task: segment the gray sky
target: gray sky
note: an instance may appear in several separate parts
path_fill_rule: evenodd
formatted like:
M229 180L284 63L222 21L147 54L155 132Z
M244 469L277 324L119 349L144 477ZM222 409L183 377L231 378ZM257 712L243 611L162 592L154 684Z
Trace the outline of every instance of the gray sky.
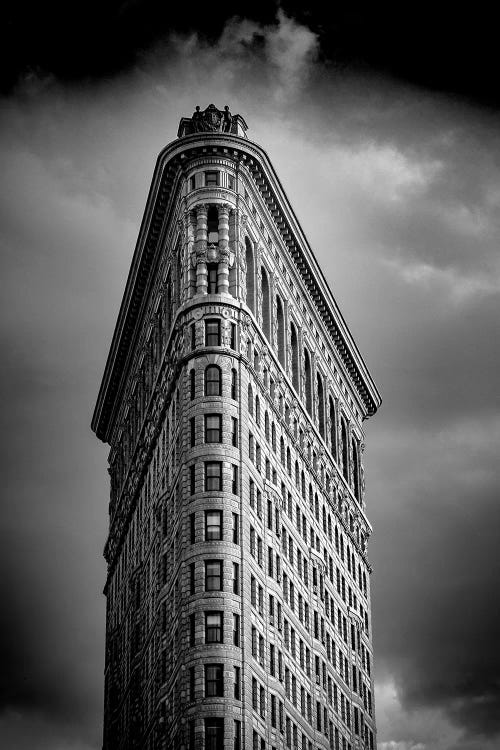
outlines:
M0 375L3 409L2 452L3 499L0 526L1 602L0 747L36 750L95 750L101 743L105 572L102 554L107 525L107 449L90 432L90 421L158 151L175 137L179 119L212 102L245 116L249 136L267 151L384 398L380 413L366 424L367 509L374 527L371 548L379 750L494 750L500 738L500 667L496 636L500 630L498 596L500 510L497 483L500 423L498 389L500 134L498 114L375 74L355 75L319 61L317 38L310 30L283 16L274 28L233 20L215 45L200 43L196 36L178 36L146 53L131 72L97 84L63 86L55 78L31 76L3 101L0 135L2 313L0 323L3 353Z

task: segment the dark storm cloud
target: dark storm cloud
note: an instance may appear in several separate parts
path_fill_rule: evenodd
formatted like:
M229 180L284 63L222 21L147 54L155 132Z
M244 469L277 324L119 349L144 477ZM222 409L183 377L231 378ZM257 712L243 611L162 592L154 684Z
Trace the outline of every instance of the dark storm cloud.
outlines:
M338 70L348 69L358 73L371 70L432 89L455 93L497 108L500 104L496 75L496 25L493 10L485 6L473 13L422 3L410 11L390 5L352 7L345 4L330 4L317 0L306 4L290 0L272 2L255 0L251 5L235 0L213 4L198 2L187 5L150 0L87 2L76 23L66 4L57 0L40 5L32 0L20 6L11 3L5 12L4 27L6 31L1 49L0 83L4 91L10 91L21 77L34 74L53 75L67 81L101 80L130 70L143 55L160 41L167 45L173 33L195 33L212 43L217 42L230 18L247 18L263 26L275 23L278 8L317 36L323 60L332 62ZM253 46L265 43L262 34L253 40Z
M133 73L110 82L65 89L50 79L34 79L5 104L1 134L2 181L1 232L3 290L0 327L5 355L0 380L5 397L2 466L4 498L0 533L3 579L0 645L4 668L0 683L0 745L38 749L99 747L104 625L101 552L107 520L106 448L98 444L88 427L157 152L174 136L180 115L189 115L196 104L227 103L247 118L250 136L266 148L385 399L380 414L367 424L367 504L375 531L371 547L374 564L374 624L381 750L485 750L498 729L498 661L493 638L500 625L495 602L499 519L495 500L499 427L497 387L499 270L498 266L500 183L497 117L367 73L358 77L323 62L320 37L281 14L269 27L249 19L228 23L215 47L195 35L175 36L143 58ZM398 690L390 716L383 704L392 685ZM439 714L441 725L429 721L430 711ZM143 6L122 6L124 16Z
M404 706L414 709L423 706L441 707L458 724L473 734L494 735L500 731L499 655L493 645L500 627L497 592L500 565L493 551L498 548L500 517L496 479L497 450L500 425L466 419L439 433L417 430L413 437L389 424L392 435L380 436L391 456L382 457L376 447L372 461L394 470L389 481L374 476L374 484L383 485L390 498L374 492L372 513L376 528L383 523L388 549L376 548L377 591L374 600L374 617L378 658L396 679Z

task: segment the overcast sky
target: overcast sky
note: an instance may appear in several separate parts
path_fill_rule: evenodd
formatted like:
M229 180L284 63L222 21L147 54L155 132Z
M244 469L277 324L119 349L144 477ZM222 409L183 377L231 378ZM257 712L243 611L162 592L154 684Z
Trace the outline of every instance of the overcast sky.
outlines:
M157 154L176 135L179 119L212 102L245 116L249 136L268 153L351 330L382 393L383 407L366 425L367 507L375 531L371 540L377 716L380 750L494 750L500 743L500 662L498 449L500 433L498 382L499 361L500 116L490 100L486 108L482 89L457 92L451 81L439 86L377 66L340 63L313 22L279 12L274 21L233 19L209 39L182 30L147 45L120 69L89 76L46 63L31 70L20 64L4 87L0 128L0 231L2 294L0 298L3 499L0 526L0 747L25 750L96 750L101 744L104 634L103 561L108 499L107 448L90 432L90 422Z

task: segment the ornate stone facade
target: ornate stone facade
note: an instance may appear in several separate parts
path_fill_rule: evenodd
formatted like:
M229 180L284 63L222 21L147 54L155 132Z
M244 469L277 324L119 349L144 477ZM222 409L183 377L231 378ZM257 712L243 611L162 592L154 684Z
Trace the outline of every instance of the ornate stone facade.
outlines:
M246 139L246 125L242 117L212 106L180 121L178 137L159 156L94 416L93 429L110 447L110 527L104 555L108 562L104 750L122 748L234 750L291 747L319 750L375 747L368 540L372 530L365 514L362 422L380 406L379 394L342 318L264 151Z

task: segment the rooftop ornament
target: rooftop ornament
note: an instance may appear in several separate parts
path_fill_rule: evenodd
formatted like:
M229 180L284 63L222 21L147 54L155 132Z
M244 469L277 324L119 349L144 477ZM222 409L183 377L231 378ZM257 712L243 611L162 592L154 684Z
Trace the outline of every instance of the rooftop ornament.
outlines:
M242 116L238 114L233 116L226 104L223 110L219 110L214 104L210 104L204 111L201 111L200 106L197 106L191 118L182 118L179 125L178 133L178 137L182 137L199 133L226 133L246 137L247 126Z

